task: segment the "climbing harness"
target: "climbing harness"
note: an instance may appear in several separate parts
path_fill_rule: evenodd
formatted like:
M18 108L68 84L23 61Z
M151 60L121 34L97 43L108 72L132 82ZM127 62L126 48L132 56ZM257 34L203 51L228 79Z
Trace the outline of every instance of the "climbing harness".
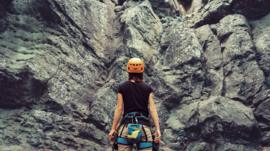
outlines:
M138 150L139 149L153 148L153 143L152 141L148 141L147 134L143 125L150 126L150 122L148 117L144 116L142 113L136 112L130 112L129 114L128 112L121 122L119 126L120 128L122 125L121 131L116 140L116 143L126 145L133 146L133 144L136 144ZM122 134L125 127L127 127L128 134L127 137L122 137ZM141 141L141 140L143 136L143 132L145 135L145 141Z
M141 140L142 136L142 125L140 124L128 124L128 134L127 138L133 141L134 142L139 142Z

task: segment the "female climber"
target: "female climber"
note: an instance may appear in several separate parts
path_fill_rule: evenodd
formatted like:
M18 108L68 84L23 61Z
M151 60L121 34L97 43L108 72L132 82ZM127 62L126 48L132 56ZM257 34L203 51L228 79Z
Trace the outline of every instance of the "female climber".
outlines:
M109 139L116 143L119 151L131 151L135 143L136 147L139 151L152 151L154 144L160 143L161 132L160 131L159 119L155 105L153 97L153 89L147 84L143 81L144 63L141 59L137 58L132 58L128 61L127 68L129 79L119 85L118 89L117 98L117 105L115 110L113 122L111 130L109 133ZM148 116L150 114L155 126L155 133L156 134L152 135L150 127L150 120ZM121 123L120 120L121 116L122 118Z

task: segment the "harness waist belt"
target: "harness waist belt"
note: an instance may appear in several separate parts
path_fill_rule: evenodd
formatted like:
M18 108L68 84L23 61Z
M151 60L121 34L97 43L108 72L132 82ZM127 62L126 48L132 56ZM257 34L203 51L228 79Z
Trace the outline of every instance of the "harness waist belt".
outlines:
M137 124L142 124L143 125L150 126L150 121L145 119L138 119ZM127 118L125 120L124 118L123 124L136 123L133 119Z
M148 126L150 126L150 121L148 117L144 116L144 114L139 112L129 112L131 113L127 113L124 117L122 123L123 121L123 124L133 123L142 124Z

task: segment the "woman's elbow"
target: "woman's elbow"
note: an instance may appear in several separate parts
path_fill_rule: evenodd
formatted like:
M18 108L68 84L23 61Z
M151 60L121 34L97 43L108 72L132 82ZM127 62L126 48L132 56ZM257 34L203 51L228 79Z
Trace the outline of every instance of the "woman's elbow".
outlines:
M149 110L151 114L156 112L156 111L155 107L150 107Z
M116 110L116 112L121 113L122 113L123 109L123 107L117 107Z

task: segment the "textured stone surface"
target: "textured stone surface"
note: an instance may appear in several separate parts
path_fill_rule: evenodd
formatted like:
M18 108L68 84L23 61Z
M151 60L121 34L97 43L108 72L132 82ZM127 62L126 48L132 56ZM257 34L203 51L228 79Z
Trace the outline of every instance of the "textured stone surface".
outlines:
M259 66L263 71L265 76L267 88L256 95L254 100L254 104L258 105L254 113L259 123L260 127L262 131L262 140L261 138L262 143L266 145L270 143L269 134L270 136L269 126L270 128L269 117L270 115L269 110L269 99L270 95L269 90L269 69L269 53L270 47L269 42L270 38L268 33L270 28L269 15L258 21L252 22L253 29L253 33L254 41L258 55L258 62Z
M197 27L200 26L207 24L212 24L216 23L222 18L227 15L232 14L242 14L251 19L256 19L262 17L268 13L270 11L266 8L268 7L270 2L267 0L216 0L204 1L198 0L202 2L198 2L194 3L195 8L189 17L191 24L192 25Z
M268 86L270 83L270 79L269 75L270 71L270 64L269 60L270 54L269 56L270 44L269 45L270 38L269 34L270 32L270 15L265 16L262 20L253 22L252 25L254 28L253 32L254 42L259 56L258 58L258 62L261 68L264 72L266 76Z
M121 20L120 20L124 27L124 42L126 45L126 50L124 51L127 51L128 55L137 55L145 58L147 61L150 60L153 55L156 55L159 44L160 35L162 31L162 27L161 23L159 19L152 9L151 5L148 1L138 2L128 1L127 8L126 8L121 16Z
M258 65L256 58L256 54L255 47L252 40L250 33L250 28L244 16L240 15L229 15L224 17L217 26L217 34L221 42L223 61L224 66L223 71L225 77L224 82L224 95L228 97L237 99L241 100L245 103L250 104L253 96L260 90L263 85L265 78L262 71Z
M200 44L203 48L204 53L206 60L206 64L209 69L213 69L220 68L222 65L222 61L223 61L220 43L218 38L213 32L210 26L208 25L206 25L196 29L196 34L199 39L200 43Z
M244 139L252 139L251 136L254 137L256 136L245 132L253 132L254 129L256 129L256 121L253 114L251 109L245 106L239 102L235 101L222 97L212 97L207 100L200 102L196 102L189 105L179 110L172 116L167 120L166 124L173 130L186 129L192 131L194 130L194 133L199 133L202 137L211 141L211 137L215 137L219 137L219 133L224 135L225 138L227 134L235 135L235 138L240 137L238 138L244 137ZM238 132L233 134L233 131ZM198 140L198 137L193 138ZM228 137L233 137L232 135ZM217 133L216 136L214 133Z
M226 150L235 151L256 151L260 149L258 148L250 146L252 147L250 147L242 145L229 143L225 143L220 145L216 145L210 144L204 142L201 142L197 143L191 143L187 148L187 150L194 151L204 151L213 150L214 147L214 150L219 151L228 151Z
M0 0L0 150L77 150L102 151L111 149L110 143L106 137L111 126L116 100L116 92L118 84L127 78L125 65L130 57L142 57L146 64L145 81L153 87L155 92L155 99L161 120L162 140L161 150L168 151L180 150L191 151L257 151L269 149L270 139L270 89L270 74L269 15L269 0L199 0L193 1L191 6L183 2L187 15L178 14L170 1L96 0Z
M164 94L163 98L162 96L163 103L169 110L174 107L180 104L180 102L190 103L190 101L200 98L202 94L201 93L204 82L204 74L202 70L202 65L201 61L202 49L197 38L194 33L194 30L188 28L183 24L175 20L172 24L164 29L164 34L162 35L161 42L160 50L161 56L159 56L159 61L155 64L157 75L165 85L165 89L160 92L158 90L157 94Z

